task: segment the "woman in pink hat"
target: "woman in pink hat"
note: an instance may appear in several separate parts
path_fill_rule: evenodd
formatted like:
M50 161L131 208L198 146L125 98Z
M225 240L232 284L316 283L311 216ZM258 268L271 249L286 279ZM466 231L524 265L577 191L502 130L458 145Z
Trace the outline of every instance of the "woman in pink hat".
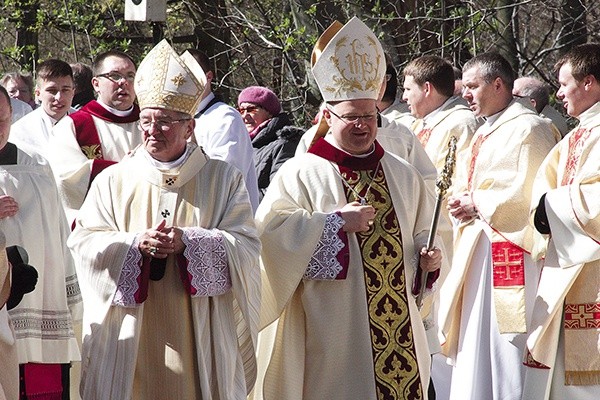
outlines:
M254 162L256 169L261 199L275 173L284 162L294 156L295 150L304 131L303 129L293 126L289 116L282 111L281 104L276 94L268 88L259 86L251 86L244 89L239 95L237 104L252 141L254 152Z

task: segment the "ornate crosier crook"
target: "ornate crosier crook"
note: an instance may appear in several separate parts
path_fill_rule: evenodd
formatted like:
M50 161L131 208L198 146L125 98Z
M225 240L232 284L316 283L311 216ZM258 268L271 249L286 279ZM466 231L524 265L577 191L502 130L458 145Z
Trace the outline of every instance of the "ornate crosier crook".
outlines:
M452 177L456 160L455 156L457 139L455 136L451 136L448 145L448 151L445 160L445 164L442 171L436 181L436 188L437 198L428 238L427 245L427 251L434 249L434 240L437 229L441 208L443 201L448 189L451 185L452 181ZM420 288L417 294L416 303L419 309L420 309L422 305L424 290L425 292L428 276L428 271L422 271L421 274Z

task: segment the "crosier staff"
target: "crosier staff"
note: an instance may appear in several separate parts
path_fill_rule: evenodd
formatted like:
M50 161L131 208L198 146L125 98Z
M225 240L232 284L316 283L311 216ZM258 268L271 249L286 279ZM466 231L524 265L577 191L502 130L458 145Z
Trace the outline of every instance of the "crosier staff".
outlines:
M451 136L448 145L448 151L445 160L445 164L442 171L436 181L436 189L437 197L428 238L427 245L427 250L432 250L434 247L434 240L438 225L439 217L443 201L447 191L450 186L452 181L452 177L456 160L455 156L457 139L455 136ZM416 303L419 309L421 308L428 277L428 271L422 271L420 279L420 287L417 293Z

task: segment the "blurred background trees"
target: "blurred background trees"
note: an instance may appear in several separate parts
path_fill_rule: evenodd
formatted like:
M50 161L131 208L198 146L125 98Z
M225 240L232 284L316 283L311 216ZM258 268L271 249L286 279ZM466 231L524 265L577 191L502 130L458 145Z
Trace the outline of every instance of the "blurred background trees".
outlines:
M594 6L596 0L549 0L545 1L491 0L411 0L397 1L363 0L348 1L278 0L169 0L167 4L167 21L163 23L124 21L124 0L3 0L0 10L0 25L4 33L0 39L0 72L35 70L37 62L54 56L68 61L90 63L95 55L110 48L124 49L139 61L160 37L166 37L180 53L188 47L196 47L210 55L217 72L217 87L221 96L233 104L241 88L256 84L271 87L282 99L286 111L291 112L299 125L306 125L320 103L320 96L310 73L310 56L312 48L320 33L336 19L343 23L356 15L375 31L399 71L413 58L423 54L435 54L446 58L460 68L472 55L491 50L499 51L509 60L519 75L534 75L556 87L553 65L562 52L579 43L598 41L599 9Z

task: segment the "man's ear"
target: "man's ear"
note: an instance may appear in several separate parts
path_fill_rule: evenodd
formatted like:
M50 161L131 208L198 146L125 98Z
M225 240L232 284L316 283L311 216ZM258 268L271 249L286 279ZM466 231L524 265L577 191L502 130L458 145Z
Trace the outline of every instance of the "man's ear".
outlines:
M492 83L494 88L494 89L499 90L505 87L504 81L499 77L496 77Z
M91 81L93 87L96 93L97 92L98 94L99 90L99 78L97 77L93 77Z
M331 127L331 120L332 116L328 109L326 108L325 108L321 111L322 113L324 118L327 124L327 125Z
M196 121L192 116L191 120L188 122L188 126L186 132L186 140L190 139L194 133Z
M207 81L208 82L212 82L214 79L215 78L214 73L213 71L209 71L205 73L205 74Z
M585 76L582 80L584 87L585 90L588 91L598 82L595 77L595 76L590 74L590 75Z
M429 81L427 81L423 83L423 88L425 93L428 94L431 92L432 87Z

